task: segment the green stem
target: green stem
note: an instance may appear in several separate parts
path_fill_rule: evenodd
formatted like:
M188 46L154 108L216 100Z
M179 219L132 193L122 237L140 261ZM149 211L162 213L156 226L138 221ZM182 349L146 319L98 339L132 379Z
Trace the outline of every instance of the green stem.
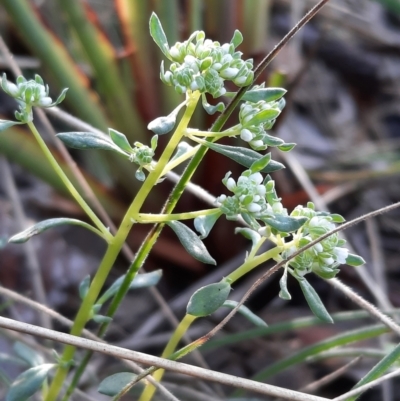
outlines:
M158 162L154 170L149 174L126 213L122 222L114 238L110 243L88 291L81 305L71 330L70 334L79 336L89 319L92 308L95 303L113 265L127 237L134 222L134 218L139 212L148 195L156 183L182 137L193 114L200 96L200 92L194 92L189 97L186 110L180 122ZM45 401L55 401L62 387L69 369L66 363L61 363L57 370ZM68 363L73 357L75 353L75 347L67 345L64 350L61 360Z
M71 194L81 207L103 235L105 239L109 242L112 240L113 236L101 221L82 197L71 182L67 176L61 168L43 140L41 136L32 121L27 123L34 136L45 156Z
M200 146L201 145L197 145L181 156L177 158L170 161L164 169L162 175L163 176L173 169L174 168L193 156L198 150Z
M141 213L136 216L135 219L138 223L156 223L173 221L178 220L184 220L193 219L197 217L216 214L220 212L220 208L214 208L212 209L202 210L193 212L189 212L174 214L149 214Z

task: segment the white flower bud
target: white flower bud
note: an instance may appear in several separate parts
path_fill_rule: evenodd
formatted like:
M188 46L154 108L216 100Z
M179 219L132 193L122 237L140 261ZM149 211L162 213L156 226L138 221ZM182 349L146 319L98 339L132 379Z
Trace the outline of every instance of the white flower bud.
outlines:
M47 107L51 105L52 103L52 99L49 97L43 97L38 101L38 105L43 107Z
M174 59L179 58L180 54L179 50L175 47L177 46L173 46L170 50L169 52L171 57Z
M229 54L227 54L223 56L222 59L222 64L229 63L233 60L232 56ZM240 70L238 69L237 69L238 71Z
M236 78L233 82L238 86L245 84L246 80L247 80L247 76L243 76Z
M254 213L260 212L262 208L261 206L255 203L249 203L251 204L247 205L247 208L249 212Z
M257 188L257 193L262 197L264 197L266 193L266 187L263 185L258 185Z
M225 54L229 54L230 44L226 43L225 44L221 46L221 48L224 52Z
M231 191L233 191L236 187L236 183L234 179L230 177L230 179L229 177L226 183L226 187Z
M227 198L226 195L223 194L221 195L220 196L216 198L216 204L219 205L223 203L226 199Z
M220 72L220 76L225 79L233 79L237 74L239 70L236 68L229 68L229 67Z
M336 257L336 261L341 264L345 264L349 253L348 249L344 248L335 247L333 250L333 252Z
M252 182L257 184L258 185L262 183L263 179L263 177L261 173L260 172L256 172L256 173L251 174L249 178Z
M7 83L7 87L6 88L9 94L9 95L13 97L18 95L19 91L18 87L15 84L11 83Z
M317 243L316 245L315 243L314 249L315 249L317 253L323 252L323 247L321 243Z
M319 218L316 216L314 216L314 218L313 216L309 222L309 227L314 227L319 226Z
M250 144L252 147L258 148L264 146L264 144L262 140L255 140L257 141L251 141Z
M243 141L248 142L252 140L253 138L253 134L247 129L242 129L240 135L240 137Z
M222 68L222 64L217 62L216 64L215 62L212 66L213 69L217 71L218 71Z
M195 91L199 89L198 85L196 81L192 81L190 85L190 89L193 91Z
M331 257L327 257L329 258L321 258L322 261L327 265L328 265L328 266L333 264L334 263L334 259Z

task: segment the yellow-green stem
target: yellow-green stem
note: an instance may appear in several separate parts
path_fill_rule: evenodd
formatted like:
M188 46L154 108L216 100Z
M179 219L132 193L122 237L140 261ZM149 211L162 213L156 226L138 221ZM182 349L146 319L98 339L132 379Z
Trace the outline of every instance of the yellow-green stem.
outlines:
M45 156L64 184L77 202L96 226L103 234L107 241L111 240L113 236L101 221L82 197L68 178L67 176L61 168L43 140L41 136L32 121L27 123L29 127Z
M203 210L192 212L181 213L173 214L151 214L139 213L134 219L139 223L155 223L172 221L177 220L182 220L193 219L200 216L211 215L215 214L220 213L220 208L214 208L212 209Z
M196 317L191 315L185 315L185 316L180 323L174 332L164 350L162 354L162 358L166 358L173 353L182 338L193 322L195 321ZM148 382L139 400L140 401L147 401L151 399L156 389L157 388ZM164 369L158 369L153 376L158 383L162 378L165 371Z
M196 107L200 95L198 91L190 95L187 105L187 109L153 171L149 174L126 213L120 226L115 236L109 244L105 254L90 286L89 290L82 303L75 319L70 334L80 336L82 331L90 317L91 310L96 301L112 267L126 239L134 222L134 216L137 216L142 206L151 190L159 179L162 172L176 148L184 133ZM59 365L45 401L55 401L63 385L69 370L67 362L71 361L75 353L75 347L67 345L64 350L61 360L63 362Z

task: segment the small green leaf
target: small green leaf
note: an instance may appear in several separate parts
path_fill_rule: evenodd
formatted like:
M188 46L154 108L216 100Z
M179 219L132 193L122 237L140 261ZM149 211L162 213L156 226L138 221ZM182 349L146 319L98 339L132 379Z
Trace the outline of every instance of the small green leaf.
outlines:
M254 173L261 171L270 163L271 159L271 153L270 153L263 155L261 158L253 162L251 166L250 167L251 172Z
M243 95L242 100L247 101L254 103L261 101L269 102L274 101L279 99L286 94L286 90L282 88L262 88L248 91ZM236 94L236 92L227 92L224 96L230 97L234 97Z
M174 154L170 160L170 162L176 159L193 149L193 147L186 142L180 142L178 145Z
M148 287L157 285L160 280L162 276L162 270L160 269L147 273L137 274L129 286L129 290ZM117 279L99 299L97 302L98 304L102 304L114 295L115 295L121 286L125 278L125 274Z
M57 106L59 104L65 99L67 91L68 91L68 88L64 88L56 100L51 106Z
M88 229L97 233L97 229L87 223L81 221L76 219L66 218L53 218L40 222L17 234L11 237L8 242L11 243L23 243L29 240L33 236L37 235L51 228L69 224L72 225L77 225Z
M124 155L129 156L117 146L113 143L111 139L105 135L99 133L85 132L66 132L57 134L57 137L62 141L69 147L78 149L82 150L91 149L96 149L113 151Z
M198 233L200 233L200 239L202 239L206 238L209 234L214 225L222 213L215 213L215 214L196 217L194 220L194 226Z
M125 152L127 153L131 153L132 152L132 148L129 143L125 135L124 134L113 129L109 128L109 135L111 139L114 143L116 145Z
M43 357L38 352L24 344L20 342L16 342L13 347L14 351L19 357L25 361L32 367L41 365L45 362Z
M187 306L187 313L193 316L200 317L208 316L214 312L222 306L227 299L231 290L230 284L223 280L222 282L210 284L199 289L192 295Z
M241 147L237 147L208 142L203 142L203 145L208 147L213 150L227 157L248 168L250 168L255 161L260 159L263 156L257 152L250 149ZM282 164L273 160L271 160L267 166L259 172L265 173L269 173L277 171L286 167Z
M111 317L97 314L92 317L92 320L96 322L97 323L101 324L105 323L107 324L111 323L113 319Z
M284 152L288 152L292 150L296 145L295 143L286 143L281 145L280 146L279 144L278 149Z
M286 269L285 267L284 272L279 282L280 286L280 290L279 295L280 298L286 300L291 300L291 296L288 290L287 285L287 267Z
M155 42L166 57L171 60L171 58L169 52L169 47L168 43L167 38L163 29L160 21L157 15L153 12L150 18L149 24L150 30L150 34Z
M353 254L349 254L346 260L346 264L352 266L357 267L362 265L366 263L364 259L360 256Z
M1 120L0 118L0 132L4 131L9 128L15 125L23 124L22 122L6 120Z
M136 374L129 372L120 372L107 377L99 384L98 391L100 393L111 397L115 396L127 385L134 380L137 376Z
M274 147L278 147L281 146L285 144L283 140L281 139L268 134L264 133L262 140L265 146L266 145Z
M344 217L338 214L331 214L329 215L332 219L332 223L333 222L337 224L344 223L346 221Z
M261 235L256 231L249 228L236 228L235 230L235 234L239 233L239 234L243 235L246 239L248 239L252 241L252 249L258 244L261 238Z
M5 401L25 401L27 400L40 389L48 374L50 370L56 366L55 364L44 364L29 369L18 376L12 384L6 396Z
M299 283L302 291L307 302L311 310L314 314L316 316L322 321L328 323L333 323L333 319L329 314L322 302L317 293L314 289L304 277L300 277L296 275L293 275Z
M86 296L89 290L90 284L90 279L91 279L90 275L87 275L82 281L79 286L79 295L81 300L83 300Z
M272 120L279 116L280 112L280 110L271 108L271 109L262 110L262 111L258 113L251 119L247 122L246 122L245 126L259 125L267 122L268 121Z
M233 44L235 48L239 46L243 41L243 37L242 33L238 30L235 30L235 31L230 43L232 43Z
M308 217L294 217L288 216L276 215L273 217L266 217L262 218L262 222L263 221L271 227L281 232L289 233L296 231L301 227L308 221Z
M159 135L163 135L169 133L174 127L176 123L176 116L175 114L171 114L165 117L159 117L152 121L148 124L147 128L152 131L156 134Z
M216 265L216 262L211 256L203 243L196 234L189 228L184 224L178 221L171 221L166 223L175 233L181 243L189 254L193 256L196 259L204 263Z
M204 93L202 95L202 105L207 114L212 115L216 113L217 112L223 112L225 108L225 107L224 103L220 102L216 105L214 106L208 103L206 97Z
M241 305L238 310L238 314L239 313L246 318L257 327L268 327L267 323L259 317L252 312L249 308L244 305ZM224 302L223 307L227 307L231 309L233 309L237 306L238 302L236 301L228 300Z

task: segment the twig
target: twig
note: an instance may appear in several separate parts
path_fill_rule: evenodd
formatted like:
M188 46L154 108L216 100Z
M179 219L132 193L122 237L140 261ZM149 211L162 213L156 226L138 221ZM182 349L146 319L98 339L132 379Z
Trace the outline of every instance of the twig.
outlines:
M396 369L396 370L379 378L346 393L340 396L333 399L332 401L344 401L348 399L349 397L353 396L358 395L369 389L390 379L395 377L400 376L400 369Z
M34 301L6 288L0 286L0 295L4 296L11 299L25 304L53 318L63 324L69 328L72 327L73 323L72 321L55 311L51 309L46 306ZM163 395L166 401L179 401L176 397L167 390L163 385L159 383L151 377L148 377L149 382L156 386ZM124 360L123 362L136 373L142 373L143 369L138 365L132 361ZM86 329L81 333L88 338L94 341L101 342L106 342L97 336Z
M41 327L20 322L0 316L0 327L44 338L112 356L122 359L128 360L147 365L157 366L164 369L223 384L276 397L294 401L328 401L328 399L310 395L258 382L190 365L161 358L95 341L47 329Z
M23 231L26 227L26 218L21 200L18 193L8 161L4 157L0 157L0 169L2 173L5 190L11 201L15 215L16 222L19 230ZM31 282L34 296L41 304L46 304L46 296L40 267L38 258L32 242L28 242L22 245L28 269L32 278ZM47 315L41 312L39 314L40 322L44 327L51 328L51 322Z

